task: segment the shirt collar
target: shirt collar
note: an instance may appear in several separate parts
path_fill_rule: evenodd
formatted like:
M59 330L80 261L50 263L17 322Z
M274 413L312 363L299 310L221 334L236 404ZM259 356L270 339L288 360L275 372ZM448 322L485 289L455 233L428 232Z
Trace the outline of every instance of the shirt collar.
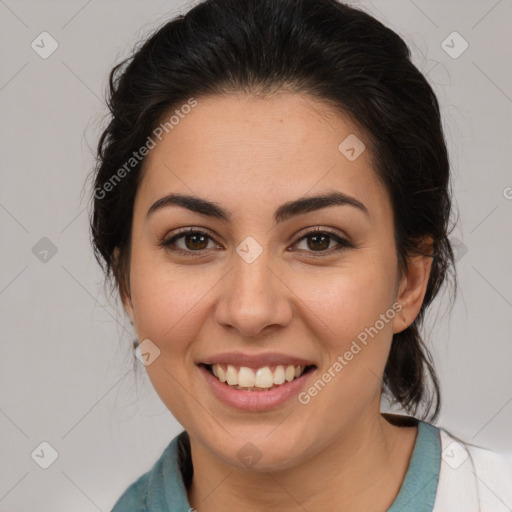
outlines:
M438 427L414 418L407 418L418 424L418 433L406 475L399 492L393 503L387 512L432 512L435 500L438 482L441 459L441 447ZM181 434L173 439L151 471L148 482L147 497L147 504L150 512L187 512L191 509L186 489L180 467L178 443Z

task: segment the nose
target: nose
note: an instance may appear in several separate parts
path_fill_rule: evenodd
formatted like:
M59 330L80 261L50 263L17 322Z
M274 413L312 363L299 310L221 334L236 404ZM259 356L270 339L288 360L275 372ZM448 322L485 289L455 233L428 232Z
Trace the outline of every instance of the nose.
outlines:
M236 329L240 336L247 338L256 338L264 332L287 326L290 322L293 314L292 293L278 272L272 268L271 258L268 251L264 251L254 262L249 263L237 254L234 259L234 267L223 279L221 294L216 310L216 320L225 328Z

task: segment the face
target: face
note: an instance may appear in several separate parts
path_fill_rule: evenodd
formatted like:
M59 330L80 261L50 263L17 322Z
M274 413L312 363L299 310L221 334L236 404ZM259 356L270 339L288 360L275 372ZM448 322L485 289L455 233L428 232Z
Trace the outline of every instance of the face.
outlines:
M139 337L151 350L146 369L158 395L196 443L224 462L240 467L247 466L247 455L260 459L254 469L284 469L314 456L347 433L378 418L382 377L393 333L404 329L407 315L411 323L423 296L407 307L406 281L398 275L392 211L389 197L375 172L367 149L354 159L366 138L355 125L313 98L288 93L263 99L247 95L205 97L165 135L148 154L134 206L130 272L130 296L122 298ZM177 193L212 203L197 210L191 202L178 204L160 199ZM338 193L337 201L318 200L305 207L304 199ZM356 135L360 142L349 144L339 146L347 137ZM402 299L402 311L396 299Z

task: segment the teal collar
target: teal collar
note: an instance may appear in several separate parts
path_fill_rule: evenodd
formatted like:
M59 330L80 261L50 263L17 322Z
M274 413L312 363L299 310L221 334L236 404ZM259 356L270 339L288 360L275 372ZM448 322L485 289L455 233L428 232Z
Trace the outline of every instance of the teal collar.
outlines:
M180 467L179 456L178 435L169 444L151 470L143 475L127 489L114 508L112 512L187 512L191 509L188 499L187 492ZM410 424L418 424L418 431L415 444L406 475L399 492L391 507L385 512L432 512L436 494L439 475L441 456L441 446L438 428L430 424L411 417L401 417Z
M441 460L441 442L438 428L428 423L418 420L418 430L417 437L406 475L399 492L393 503L387 512L432 512L436 496Z

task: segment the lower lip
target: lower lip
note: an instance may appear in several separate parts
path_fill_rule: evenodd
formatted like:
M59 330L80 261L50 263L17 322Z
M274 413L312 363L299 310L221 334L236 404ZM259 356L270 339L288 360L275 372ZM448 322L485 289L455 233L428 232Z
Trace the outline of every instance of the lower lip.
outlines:
M277 387L267 391L247 391L235 389L226 384L221 382L208 371L204 366L200 365L199 369L209 385L216 397L228 405L240 410L249 411L262 411L275 408L285 403L292 398L298 395L301 389L305 387L306 382L309 378L316 370L316 368L311 370L290 382L287 382Z

